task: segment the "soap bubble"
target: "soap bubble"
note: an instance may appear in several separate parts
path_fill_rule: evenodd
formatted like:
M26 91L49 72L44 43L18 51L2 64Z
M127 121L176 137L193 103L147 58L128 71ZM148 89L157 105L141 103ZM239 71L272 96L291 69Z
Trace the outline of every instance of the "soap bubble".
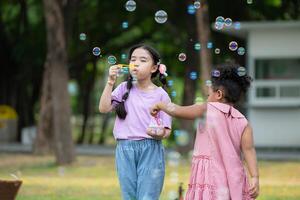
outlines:
M238 49L238 45L237 42L233 41L232 40L229 44L229 49L232 51L236 51Z
M172 151L168 153L167 156L167 160L169 165L175 167L177 167L179 165L181 156L180 153L179 153L175 151Z
M194 49L198 51L201 49L201 44L199 43L195 43L194 45Z
M196 9L195 9L194 5L190 4L189 6L188 4L187 10L188 14L193 15L196 13Z
M218 48L215 49L215 54L220 54L220 49Z
M183 62L184 61L186 60L186 54L184 53L180 53L178 57L179 61Z
M226 26L231 26L232 24L232 19L230 18L226 18L225 21L224 21Z
M190 79L192 80L196 80L197 78L197 72L193 71L191 72L190 73Z
M168 80L167 84L168 84L169 87L172 87L173 86L173 82L175 81L172 80Z
M98 47L94 47L92 53L93 51L93 55L98 56L101 54L101 49Z
M122 27L123 29L127 29L128 27L128 23L129 22L126 21L122 22Z
M238 67L237 72L238 75L241 76L245 76L246 74L247 73L245 68L243 67Z
M172 98L173 97L176 97L177 95L176 91L174 89L171 93Z
M207 45L208 50L209 49L213 48L213 43L212 42L208 42Z
M161 24L166 22L167 20L168 15L167 14L164 10L160 10L156 12L155 15L155 20L156 22Z
M189 133L188 135L187 131L181 130L176 130L174 131L175 139L176 143L180 146L186 146L189 142Z
M127 11L132 12L136 9L136 2L132 0L130 0L126 2L125 7Z
M199 0L196 0L194 3L194 8L199 9L201 6L201 4Z
M80 33L79 37L81 41L87 40L86 39L87 35L84 33Z
M117 60L116 57L111 55L112 56L107 57L109 58L107 59L109 64L112 65L116 64Z
M210 80L206 80L206 83L205 81L206 86L211 87L212 85L212 81Z
M242 55L241 56L245 54L245 50L246 51L244 47L239 47L237 50L238 55Z

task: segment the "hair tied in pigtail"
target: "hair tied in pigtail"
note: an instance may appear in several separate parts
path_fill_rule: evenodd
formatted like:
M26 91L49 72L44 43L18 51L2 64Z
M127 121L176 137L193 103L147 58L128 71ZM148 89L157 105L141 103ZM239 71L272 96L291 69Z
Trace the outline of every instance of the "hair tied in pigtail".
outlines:
M211 73L212 77L217 77L215 78L220 77L220 71L218 70L213 70Z
M159 69L160 74L162 74L167 77L168 75L166 72L167 68L166 65L162 64L159 63L161 62L158 63Z

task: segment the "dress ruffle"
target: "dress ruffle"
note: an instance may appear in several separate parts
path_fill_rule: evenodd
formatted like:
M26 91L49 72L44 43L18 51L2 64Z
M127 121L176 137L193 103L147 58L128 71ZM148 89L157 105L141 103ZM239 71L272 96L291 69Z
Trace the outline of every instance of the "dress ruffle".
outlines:
M210 157L205 155L200 155L196 156L193 156L192 163L190 181L189 179L188 189L184 200L230 200L230 195L228 187L221 187L216 185L215 181L217 177L214 176L213 166L212 165L212 161ZM254 200L249 195L248 191L244 191L243 196L241 200ZM248 188L247 186L243 188Z

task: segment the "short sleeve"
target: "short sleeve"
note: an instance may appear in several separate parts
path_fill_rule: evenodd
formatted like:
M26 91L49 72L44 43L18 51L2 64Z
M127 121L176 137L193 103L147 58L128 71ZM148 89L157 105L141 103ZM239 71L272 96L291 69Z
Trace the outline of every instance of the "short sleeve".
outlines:
M113 108L122 101L122 97L125 93L127 89L126 87L127 83L125 82L123 82L117 86L113 91L111 95L112 100L112 104Z
M162 120L164 127L171 129L172 125L172 117L166 113L162 111L160 111L160 117ZM167 103L171 102L171 100L167 93L164 90L163 92L161 101Z

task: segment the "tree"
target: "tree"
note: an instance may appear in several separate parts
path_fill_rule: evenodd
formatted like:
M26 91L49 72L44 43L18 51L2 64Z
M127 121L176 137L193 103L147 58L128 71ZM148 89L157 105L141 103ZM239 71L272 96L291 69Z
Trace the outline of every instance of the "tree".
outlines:
M40 121L39 121L37 137L35 145L35 152L45 152L53 147L55 153L57 164L68 164L74 161L75 159L74 147L72 139L70 121L70 108L69 95L67 90L68 78L66 43L64 29L64 20L60 1L56 0L51 1L43 0L46 24L47 36L47 55L44 67L45 69L43 79L43 88L41 100ZM51 140L50 144L47 140Z

